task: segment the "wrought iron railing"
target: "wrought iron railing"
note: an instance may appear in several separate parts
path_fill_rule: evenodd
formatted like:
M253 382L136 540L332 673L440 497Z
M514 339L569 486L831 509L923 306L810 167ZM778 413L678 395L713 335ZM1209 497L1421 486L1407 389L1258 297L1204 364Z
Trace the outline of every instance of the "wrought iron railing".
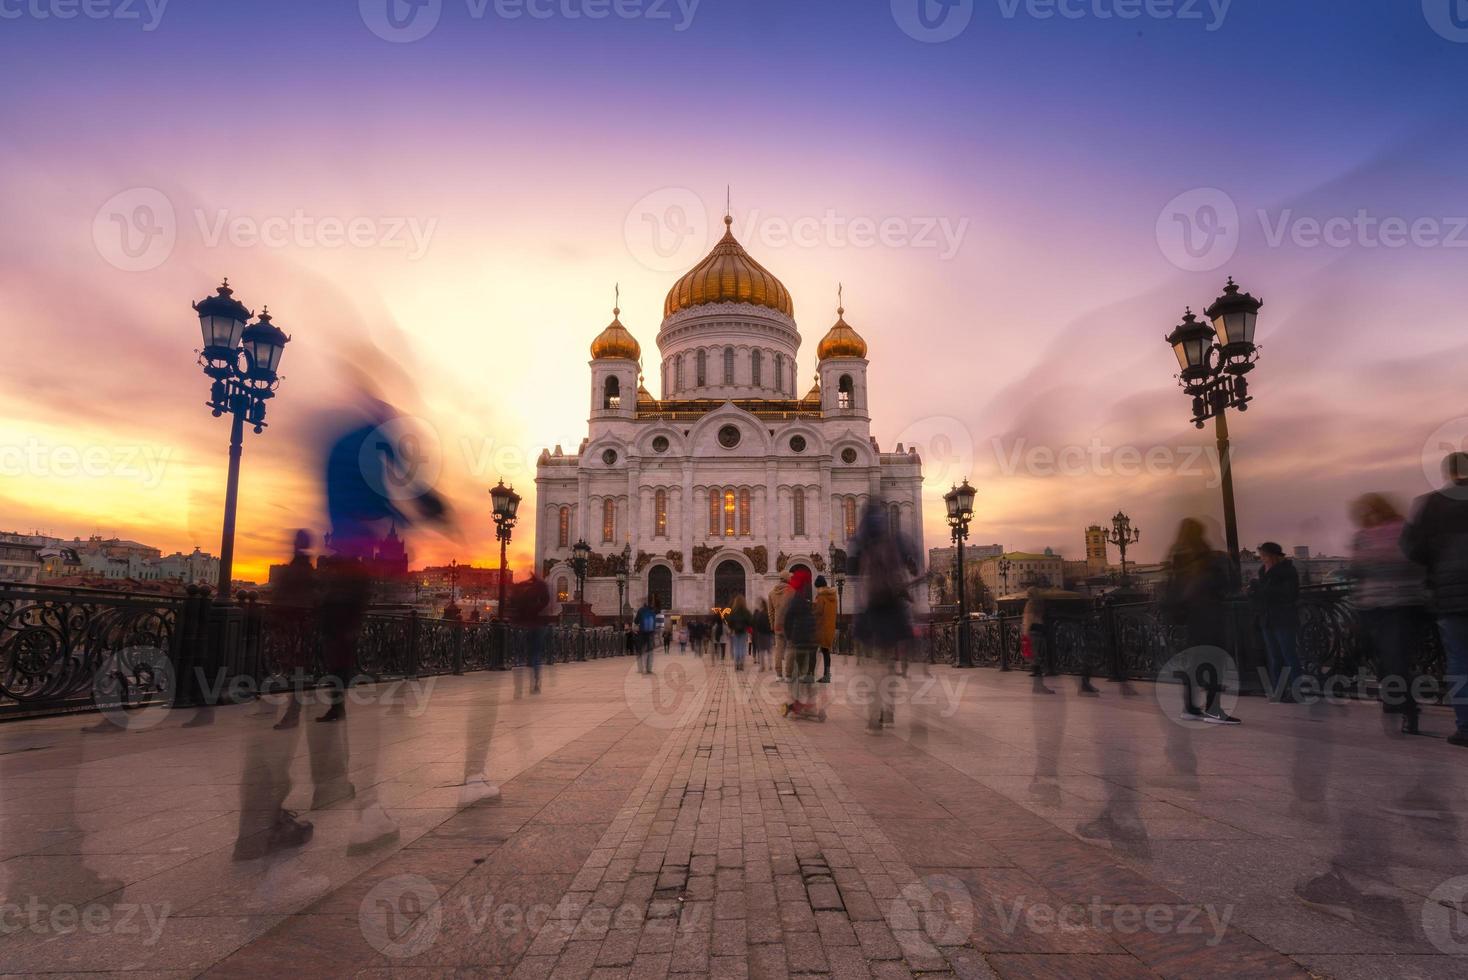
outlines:
M1155 602L1100 604L1073 602L1059 609L1053 602L1047 609L1045 636L1049 650L1045 665L1051 673L1091 673L1118 678L1155 678L1169 660L1185 646L1184 628L1166 622ZM1346 590L1326 588L1301 590L1298 650L1303 672L1322 681L1331 678L1349 678L1357 682L1346 689L1375 693L1376 659L1361 625L1359 615ZM1253 606L1242 598L1226 603L1226 633L1229 650L1236 660L1242 690L1261 690L1266 657ZM1032 666L1020 656L1021 616L1006 615L967 622L972 657L977 664L1005 669ZM1444 653L1435 624L1425 615L1420 624L1414 671L1429 682L1427 695L1443 696ZM926 655L932 662L956 662L957 622L933 623L926 631Z
M183 596L129 594L115 591L0 586L0 714L37 714L166 700L178 704L211 703L234 696L320 683L325 677L322 631L314 610L264 604L253 593L241 593L234 604L213 604L206 589L192 588ZM529 663L532 638L528 630L500 623L460 622L426 617L400 607L375 609L366 615L355 647L354 677L379 679L511 668ZM572 662L621 655L624 651L622 633L610 628L543 627L543 650L547 662Z

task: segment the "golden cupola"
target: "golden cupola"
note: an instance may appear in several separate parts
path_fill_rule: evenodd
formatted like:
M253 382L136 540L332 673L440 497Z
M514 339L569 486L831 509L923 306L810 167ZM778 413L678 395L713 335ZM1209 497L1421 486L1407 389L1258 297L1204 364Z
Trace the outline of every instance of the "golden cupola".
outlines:
M837 306L838 319L818 344L817 355L819 361L837 357L854 358L865 358L868 350L866 342L844 319L844 306Z
M619 321L620 308L613 308L614 319L593 341L590 348L592 358L596 360L607 359L624 359L636 361L640 359L641 352L639 343Z
M725 216L726 232L710 253L672 287L665 301L665 317L687 308L716 303L747 303L773 309L793 319L793 304L788 290L775 276L754 260L732 234L733 217Z

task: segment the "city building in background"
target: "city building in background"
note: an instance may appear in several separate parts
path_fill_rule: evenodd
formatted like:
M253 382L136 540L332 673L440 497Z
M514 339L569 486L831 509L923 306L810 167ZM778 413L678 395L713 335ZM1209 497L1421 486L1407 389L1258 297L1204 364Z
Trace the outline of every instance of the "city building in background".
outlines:
M572 547L584 540L589 546L585 600L594 616L611 619L620 613L616 573L624 547L630 554L626 600L634 608L649 598L674 613L701 614L728 606L735 595L765 596L783 573L803 565L816 573L826 572L831 548L844 549L869 501L882 500L892 522L922 554L922 462L915 448L883 451L870 433L867 343L847 321L839 297L835 321L816 346L817 382L803 392L797 364L802 340L789 291L727 231L711 253L669 289L657 338L659 398L644 386L642 348L613 309L613 321L591 342L590 430L575 454L545 451L537 463L536 565L559 598L573 593Z

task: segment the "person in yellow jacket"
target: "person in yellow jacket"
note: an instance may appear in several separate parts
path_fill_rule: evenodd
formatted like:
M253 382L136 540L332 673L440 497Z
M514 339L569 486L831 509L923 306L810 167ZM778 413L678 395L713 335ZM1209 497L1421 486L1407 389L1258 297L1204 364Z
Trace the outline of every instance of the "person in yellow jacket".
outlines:
M818 680L822 683L830 683L832 655L836 640L837 612L837 598L836 591L828 586L825 576L818 576L815 581L816 591L814 602L814 613L816 621L816 644L823 658L823 676Z

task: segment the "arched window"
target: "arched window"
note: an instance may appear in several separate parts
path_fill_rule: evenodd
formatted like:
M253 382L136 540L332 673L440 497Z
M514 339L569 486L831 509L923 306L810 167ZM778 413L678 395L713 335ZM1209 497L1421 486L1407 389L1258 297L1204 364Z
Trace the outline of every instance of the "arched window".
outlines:
M842 375L839 380L837 396L838 408L845 409L855 408L854 387L851 375Z
M855 497L848 496L842 499L843 521L845 537L849 540L855 537L857 528L857 502Z
M751 385L757 388L762 386L762 381L761 377L762 371L762 355L760 350L756 349L751 352Z
M557 580L555 591L557 601L563 603L569 601L570 597L570 588L568 579L561 575Z
M731 347L724 348L723 359L723 381L725 385L731 385L735 383L735 350Z
M739 491L738 501L739 511L739 536L749 536L751 532L751 493L748 488L744 488Z
M774 384L776 390L784 392L784 355L780 352L776 352L774 356L774 369L775 373Z
M805 493L802 488L797 488L793 491L792 500L792 509L793 523L792 530L793 536L801 537L806 534L806 508Z
M901 533L901 510L900 505L896 503L889 504L889 522L891 530L895 533Z
M709 493L709 512L708 533L710 537L719 537L722 533L722 492L716 488L710 488Z
M603 499L602 538L604 543L615 542L615 499L609 497Z
M696 385L702 388L706 383L707 361L707 355L705 350L699 349L696 354Z
M559 508L558 519L558 547L564 548L569 547L569 539L570 531L569 527L570 513L570 507L564 505Z
M610 376L605 380L604 391L604 409L617 409L620 405L620 384L618 378L614 376Z
M723 503L724 535L733 537L736 533L736 516L737 500L735 492L732 488L723 491Z
M684 382L684 354L680 353L675 357L675 366L674 370L675 382L675 388L679 391L683 390Z
M659 488L655 493L654 522L654 535L660 537L667 537L667 491Z

